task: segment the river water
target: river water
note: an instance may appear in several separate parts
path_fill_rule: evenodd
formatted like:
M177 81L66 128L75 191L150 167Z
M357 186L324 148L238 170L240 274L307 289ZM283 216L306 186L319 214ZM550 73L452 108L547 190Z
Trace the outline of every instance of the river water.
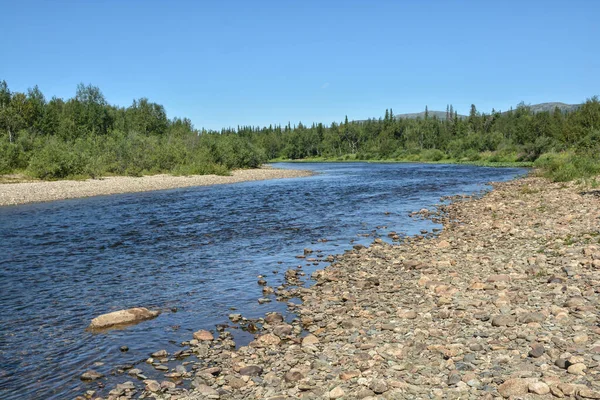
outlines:
M324 255L341 253L358 243L368 245L376 237L385 238L390 230L409 236L436 227L432 222L412 219L407 213L437 204L441 196L478 192L487 188L486 182L508 180L525 173L523 169L502 169L449 165L346 163L294 164L278 163L275 167L314 170L317 174L309 178L286 179L98 197L0 208L0 399L68 399L98 386L98 382L86 384L79 380L79 375L90 367L109 376L101 382L108 385L132 378L109 375L118 364L140 364L150 353L163 348L173 352L198 329L214 329L216 324L225 323L231 307L248 317L259 317L269 311L285 309L285 304L274 302L259 306L257 299L263 296L256 277L263 273L271 286L282 284L284 271L303 263L306 273L328 264L309 265L295 257L308 247ZM125 329L96 334L85 331L91 319L99 314L137 306L164 310L158 318ZM118 351L123 344L129 347L128 353Z

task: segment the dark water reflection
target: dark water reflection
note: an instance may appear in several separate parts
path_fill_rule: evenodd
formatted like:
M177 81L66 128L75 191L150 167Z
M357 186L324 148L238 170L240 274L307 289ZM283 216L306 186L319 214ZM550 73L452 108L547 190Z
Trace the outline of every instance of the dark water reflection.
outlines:
M160 348L175 351L179 342L189 339L193 331L225 322L231 306L246 316L256 317L283 305L275 303L259 305L256 299L262 295L255 276L264 273L272 286L280 284L285 269L300 264L296 257L307 246L326 254L341 253L355 243L369 244L374 237L358 236L375 233L384 237L391 230L411 235L433 227L433 223L409 219L407 213L438 203L440 196L481 191L486 182L510 179L525 172L521 169L496 169L465 166L351 163L347 164L277 164L278 167L310 169L320 173L314 177L109 196L0 208L0 399L56 399L71 398L96 384L85 385L77 379L82 372L100 362L94 369L108 374L117 364L136 363ZM159 318L123 330L94 335L84 331L90 320L100 314L136 305L166 310ZM118 349L126 344L131 351L122 354ZM129 379L108 377L113 383ZM308 272L318 267L306 266Z

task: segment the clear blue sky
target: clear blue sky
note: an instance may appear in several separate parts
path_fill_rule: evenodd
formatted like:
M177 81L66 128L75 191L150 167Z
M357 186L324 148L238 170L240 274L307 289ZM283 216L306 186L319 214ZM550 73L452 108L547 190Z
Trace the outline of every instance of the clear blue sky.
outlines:
M37 84L46 96L73 97L78 82L99 86L110 103L126 106L135 98L146 97L165 106L169 116L190 117L197 128L296 122L326 122L382 116L386 108L393 108L395 113L422 111L427 104L430 110L443 110L451 102L460 113L468 113L471 102L487 113L493 108L505 110L519 102L534 103L553 101L577 103L600 92L600 1L317 1L308 0L246 1L158 1L146 0L52 1L0 0L0 78L7 81L11 90L22 91Z

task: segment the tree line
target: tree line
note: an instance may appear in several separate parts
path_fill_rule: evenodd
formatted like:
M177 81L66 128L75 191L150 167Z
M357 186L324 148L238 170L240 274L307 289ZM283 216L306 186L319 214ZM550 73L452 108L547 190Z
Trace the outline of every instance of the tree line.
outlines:
M284 125L271 125L267 127L239 126L218 131L196 130L188 118L168 118L163 106L143 98L136 100L127 108L109 105L98 87L79 84L75 96L67 100L54 97L48 101L37 86L24 93L10 91L5 81L0 84L0 173L23 171L37 178L48 179L82 176L99 176L108 174L135 175L163 172L182 174L226 173L233 168L255 167L268 160L287 159L441 161L504 163L533 162L547 170L555 169L565 176L553 178L565 180L576 175L600 173L600 102L594 96L575 110L567 112L558 108L551 111L535 112L524 103L506 112L481 113L473 104L467 117L460 117L451 105L446 108L445 118L430 114L426 106L423 116L415 119L397 118L390 108L383 117L364 121L349 121L347 116L343 122Z
M120 107L108 104L99 88L91 85L78 84L75 96L67 100L54 97L48 101L36 85L25 93L11 92L6 82L0 81L0 173L24 172L33 177L43 179L53 179L71 177L96 177L106 175L140 175L166 172L176 174L226 174L233 168L257 167L266 161L265 153L247 138L235 134L215 135L197 131L188 118L168 118L163 106L143 98L134 100L129 107Z
M337 159L436 161L446 159L465 161L475 161L480 160L513 162L518 161L535 161L540 155L550 152L559 152L572 149L593 153L600 149L600 104L597 97L593 97L580 106L576 111L566 112L558 108L550 112L534 112L526 104L520 104L516 109L505 112L480 113L472 104L469 117L461 117L449 105L445 119L429 115L427 109L422 118L408 119L395 117L392 110L386 110L383 118L360 121L346 121L325 126L317 123L309 127L300 123L296 126L259 128L241 127L234 131L243 136L251 138L253 142L265 150L269 158L295 159L314 158Z

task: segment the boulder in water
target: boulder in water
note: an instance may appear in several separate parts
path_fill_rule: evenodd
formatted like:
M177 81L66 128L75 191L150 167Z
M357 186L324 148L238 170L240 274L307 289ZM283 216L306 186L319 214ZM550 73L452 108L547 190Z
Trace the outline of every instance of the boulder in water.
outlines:
M152 311L142 307L116 311L101 315L93 319L87 329L102 329L119 326L120 325L129 325L134 324L157 317L160 314L159 311Z

